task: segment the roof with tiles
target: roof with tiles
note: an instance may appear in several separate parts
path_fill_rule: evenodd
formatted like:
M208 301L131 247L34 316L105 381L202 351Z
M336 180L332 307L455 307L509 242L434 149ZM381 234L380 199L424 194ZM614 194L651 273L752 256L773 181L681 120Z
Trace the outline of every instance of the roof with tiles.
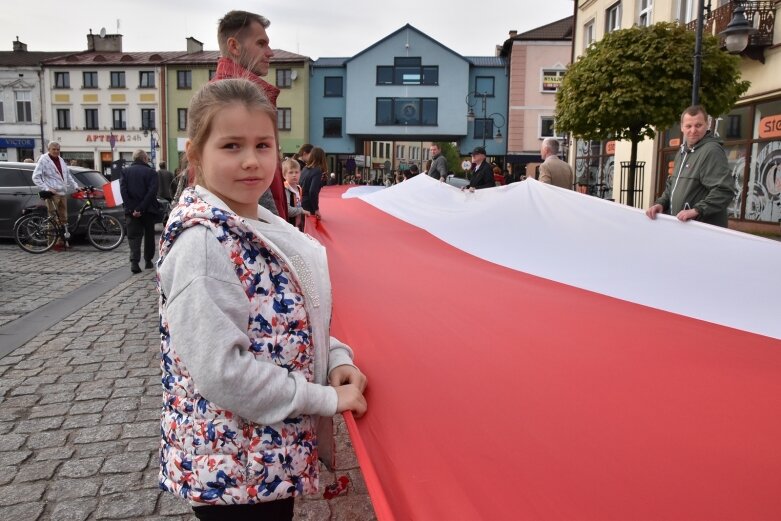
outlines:
M185 51L163 52L111 52L87 51L47 60L43 63L47 66L93 66L140 65L161 64L173 58L187 53Z
M568 17L558 20L537 28L512 36L504 42L501 48L500 56L505 57L509 56L514 41L571 41L573 37L574 25L574 16L568 16Z
M0 66L11 67L34 66L40 66L45 61L66 55L75 53L77 51L46 52L31 51L0 51Z
M320 58L315 61L312 66L313 68L324 67L342 67L351 58L343 57L326 57L324 58Z
M573 26L574 16L568 16L568 17L528 31L515 36L512 40L571 40L573 36Z
M471 57L465 57L473 66L484 67L505 67L507 63L505 58L497 56L477 56Z

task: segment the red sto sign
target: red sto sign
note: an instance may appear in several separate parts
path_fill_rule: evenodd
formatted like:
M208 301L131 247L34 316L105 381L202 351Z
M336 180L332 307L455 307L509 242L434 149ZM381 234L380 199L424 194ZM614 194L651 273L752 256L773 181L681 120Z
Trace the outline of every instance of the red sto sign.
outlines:
M773 116L769 116L761 119L759 123L759 138L776 138L781 137L781 115L775 115Z

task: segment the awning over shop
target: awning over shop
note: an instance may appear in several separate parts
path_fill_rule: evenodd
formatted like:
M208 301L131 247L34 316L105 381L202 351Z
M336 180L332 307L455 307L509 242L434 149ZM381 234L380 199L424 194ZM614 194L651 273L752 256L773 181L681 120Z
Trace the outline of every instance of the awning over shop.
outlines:
M528 154L518 154L506 155L505 158L507 163L518 164L539 163L543 162L539 154L540 153L532 153Z

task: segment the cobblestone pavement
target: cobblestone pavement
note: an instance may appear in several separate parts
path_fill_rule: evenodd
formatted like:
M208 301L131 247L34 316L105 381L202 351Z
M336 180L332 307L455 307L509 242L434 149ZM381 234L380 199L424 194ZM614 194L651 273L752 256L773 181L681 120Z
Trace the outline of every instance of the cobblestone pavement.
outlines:
M0 521L81 521L111 519L156 520L194 520L186 503L157 489L159 426L161 397L156 295L153 272L145 271L111 288L106 293L0 360ZM100 252L85 244L65 253L25 254L12 243L0 243L0 326L13 320L114 269L128 265L126 243L114 252ZM335 474L322 470L320 495L296 501L296 521L368 521L376 519L344 423L336 416L337 466ZM351 480L346 494L328 501L322 498L323 488L344 474Z

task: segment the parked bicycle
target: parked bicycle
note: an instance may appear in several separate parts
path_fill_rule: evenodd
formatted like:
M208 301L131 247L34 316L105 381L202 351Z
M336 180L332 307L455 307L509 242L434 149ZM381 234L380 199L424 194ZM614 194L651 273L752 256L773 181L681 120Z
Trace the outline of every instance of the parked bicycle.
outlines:
M59 238L67 246L72 233L76 233L86 213L93 214L86 222L86 236L89 242L96 248L103 251L113 250L120 245L125 235L124 227L118 219L108 214L104 214L100 206L96 205L92 200L102 197L102 192L90 186L79 190L70 196L84 201L78 213L77 219L72 232L69 228L67 222L62 224L57 217L43 214L35 211L29 212L18 219L14 225L14 235L16 243L24 250L31 253L43 253L52 248ZM45 200L52 198L51 192L40 192L39 196Z

